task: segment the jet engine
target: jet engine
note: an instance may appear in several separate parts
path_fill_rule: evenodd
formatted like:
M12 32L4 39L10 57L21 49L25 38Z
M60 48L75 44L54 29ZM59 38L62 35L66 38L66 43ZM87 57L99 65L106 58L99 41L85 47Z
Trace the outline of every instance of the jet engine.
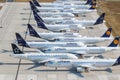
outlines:
M76 70L78 72L89 72L91 70L89 68L77 67Z

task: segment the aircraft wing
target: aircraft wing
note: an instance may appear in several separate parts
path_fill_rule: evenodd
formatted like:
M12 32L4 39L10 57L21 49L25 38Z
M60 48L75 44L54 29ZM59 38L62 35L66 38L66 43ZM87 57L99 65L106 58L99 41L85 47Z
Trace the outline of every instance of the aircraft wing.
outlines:
M55 58L49 58L51 59L47 59L39 62L40 63L46 63L46 62L55 60Z
M84 54L82 55L87 54L85 51L76 51L73 53L78 54Z

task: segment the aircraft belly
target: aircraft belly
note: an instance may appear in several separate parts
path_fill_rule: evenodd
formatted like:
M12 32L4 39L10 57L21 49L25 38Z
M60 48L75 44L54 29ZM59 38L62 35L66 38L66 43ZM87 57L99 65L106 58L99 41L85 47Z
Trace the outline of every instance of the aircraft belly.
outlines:
M95 66L98 67L109 67L113 65L115 63L111 62L99 62L95 63Z

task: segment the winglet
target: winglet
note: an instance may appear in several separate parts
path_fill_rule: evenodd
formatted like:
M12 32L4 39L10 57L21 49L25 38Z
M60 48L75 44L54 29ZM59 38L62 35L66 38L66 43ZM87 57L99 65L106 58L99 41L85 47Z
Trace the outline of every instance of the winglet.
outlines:
M39 11L33 3L32 1L29 1L29 3L32 11L33 10L37 12L39 12Z
M113 65L113 66L120 65L120 56L119 56L116 61Z
M102 13L100 17L98 18L94 24L95 25L103 23L105 15L105 13Z
M119 39L120 37L118 36L116 37L115 38L108 47L117 47L119 43Z
M100 37L110 37L112 29L113 28L108 28L108 30Z
M30 35L31 36L41 38L34 28L29 24L27 24Z
M12 49L14 54L23 54L23 53L16 45L12 43L12 45L11 43Z
M16 38L19 46L29 47L25 40L23 39L19 33L14 33L16 34Z
M37 0L32 0L35 5L39 7L41 7L41 6Z

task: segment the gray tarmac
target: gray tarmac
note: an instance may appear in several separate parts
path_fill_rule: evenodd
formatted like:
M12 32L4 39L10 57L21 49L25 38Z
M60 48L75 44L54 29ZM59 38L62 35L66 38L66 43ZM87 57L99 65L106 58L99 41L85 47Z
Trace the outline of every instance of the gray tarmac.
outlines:
M2 25L2 28L0 28L0 80L15 80L16 74L18 70L19 59L9 56L11 53L12 55L11 45L9 44L14 43L15 43L15 32L17 32L21 34L24 38L27 27L26 24L28 23L29 15L31 11L30 10L29 3L16 3L12 2L14 3L8 3L4 4L4 9L1 10L4 11L0 14L2 19L0 25ZM18 76L17 80L120 80L120 66L118 66L107 68L101 68L98 70L92 70L91 72L87 73L77 73L74 69L58 68L57 72L55 69L56 68L53 68L42 66L31 69L30 68L35 65L31 62L26 60L21 60L21 64L19 68L19 72L17 76ZM97 25L94 29L80 30L80 32L79 33L84 36L101 36L107 29L107 27L103 24L99 24L101 25ZM120 50L116 50L114 51L108 52L104 54L103 53L104 58L117 58L119 55L120 54ZM97 13L88 13L85 18L81 16L78 18L76 19L82 20L87 19L92 20L90 19L95 19L98 17ZM112 41L104 41L106 42L98 43L97 46L107 46ZM40 39L28 36L27 36L26 40L40 40ZM33 19L33 14L32 16L32 20L30 20L30 24L31 24L35 26L37 25ZM24 51L37 51L36 49L32 49L24 48ZM44 31L35 27L36 30L40 32L44 32ZM18 47L21 48L22 50L22 47Z

